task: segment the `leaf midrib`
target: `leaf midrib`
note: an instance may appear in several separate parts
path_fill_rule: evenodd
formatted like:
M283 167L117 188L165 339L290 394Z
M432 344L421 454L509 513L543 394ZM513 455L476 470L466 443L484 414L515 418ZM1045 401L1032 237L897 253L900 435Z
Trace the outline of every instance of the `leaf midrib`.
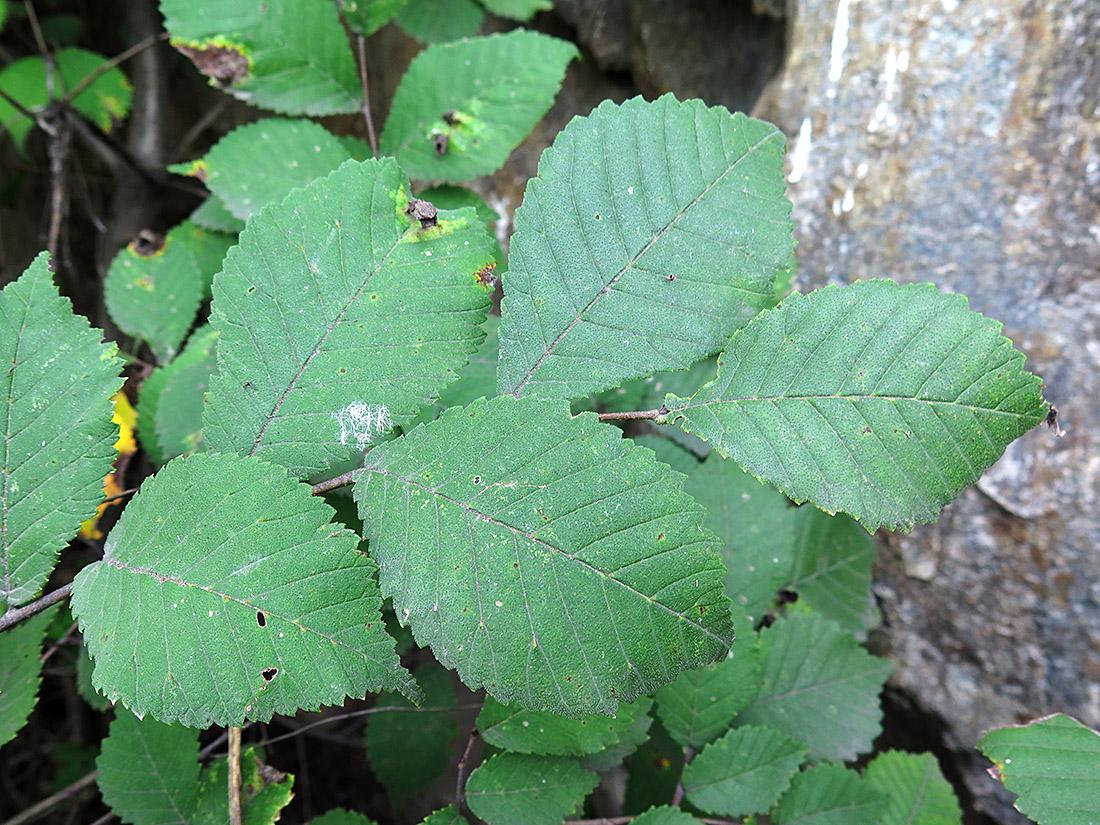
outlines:
M579 564L596 575L614 582L629 592L660 608L667 613L687 623L707 636L723 645L728 643L715 632L700 624L688 615L676 611L652 597L607 573L566 550L537 537L532 533L510 524L411 479L405 478L382 467L371 467L363 470L387 477L415 488L456 506L468 514L488 523L501 527L566 558Z
M527 371L522 379L509 394L517 397L549 356L585 315L603 296L610 294L612 287L659 241L670 231L680 218L686 214L724 178L763 145L774 138L774 133L769 133L744 151L741 155L710 183L688 204L681 210L640 250L631 257L628 261L592 298L589 302L542 353L537 360ZM618 218L618 210L614 211Z
M1020 419L1029 419L1037 416L1002 409L962 403L957 400L927 399L909 396L819 394L807 395L786 395L731 397L688 403L681 407L676 407L669 412L676 413L693 408L750 402L758 402L777 403L783 401L818 401L831 400L854 401L876 400L894 402L915 402L933 405L943 405L981 412L1010 416Z

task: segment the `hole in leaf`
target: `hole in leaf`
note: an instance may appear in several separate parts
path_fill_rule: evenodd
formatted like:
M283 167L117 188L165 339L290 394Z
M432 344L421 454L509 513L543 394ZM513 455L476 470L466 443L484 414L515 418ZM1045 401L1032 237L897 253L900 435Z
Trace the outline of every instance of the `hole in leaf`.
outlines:
M266 617L262 611L257 611L257 617L256 615L258 625L262 628L266 626Z
M273 667L264 669L261 674L265 682L270 682L277 676L278 672L278 668Z

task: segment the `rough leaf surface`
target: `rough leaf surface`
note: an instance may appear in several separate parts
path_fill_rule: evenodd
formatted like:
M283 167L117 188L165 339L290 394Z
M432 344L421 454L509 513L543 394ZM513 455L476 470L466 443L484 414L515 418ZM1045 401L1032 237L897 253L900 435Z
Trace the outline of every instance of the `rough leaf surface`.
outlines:
M490 758L471 774L466 786L467 802L472 812L491 825L559 825L600 782L597 774L586 771L570 758L504 753Z
M343 698L386 689L417 696L415 684L398 663L393 641L383 627L373 562L358 552L358 536L331 523L332 510L281 468L255 459L206 453L173 460L142 487L108 537L103 560L84 568L75 581L71 604L96 664L92 680L100 692L136 713L192 726L231 725L341 702Z
M38 690L41 679L42 663L40 659L42 639L48 625L56 613L56 609L49 609L24 621L0 634L0 746L12 740L25 723L36 704Z
M782 797L771 818L776 825L867 825L878 825L886 807L886 800L878 791L863 780L857 773L838 764L821 764L810 768L796 776L789 791Z
M321 115L358 112L362 103L362 91L346 34L333 3L310 0L161 0L160 7L174 46L189 56L200 70L228 92L252 104L287 114Z
M915 754L898 751L887 751L875 757L864 771L864 781L887 798L886 810L880 821L882 825L961 825L962 815L958 801L951 786L942 775L935 756L930 753Z
M305 475L323 470L360 452L391 427L410 423L419 409L450 383L483 338L482 322L489 304L489 291L477 282L477 272L488 263L491 240L470 208L452 213L440 211L435 226L427 227L408 213L408 180L392 159L347 162L336 171L254 216L215 281L211 323L219 333L217 373L211 381L204 418L205 447L262 457Z
M700 528L701 510L679 490L682 478L588 413L571 419L565 401L503 397L449 410L438 420L369 452L355 492L385 595L393 597L396 614L445 665L456 668L469 687L484 687L500 701L575 716L609 712L675 678L678 672L724 656L733 636L727 601L722 592L723 567L712 549L714 538Z
M116 455L113 446L118 430L110 421L113 412L110 398L122 383L115 345L101 343L101 333L74 313L68 300L60 296L50 274L46 253L41 253L20 278L0 291L0 358L6 366L0 379L0 486L0 606L13 607L33 600L55 565L59 550L76 534L82 522L93 516L102 497L103 481Z
M840 629L835 623L814 614L795 614L782 619L760 633L762 687L752 702L738 714L738 723L772 726L808 744L812 759L849 760L868 750L881 728L880 691L892 668L889 661L872 656L857 644L853 635Z
M694 100L682 103L667 95L651 103L636 98L619 105L606 101L588 116L574 119L545 151L518 211L504 286L500 393L576 398L661 370L683 369L718 350L771 299L777 272L787 266L794 244L782 173L783 137L774 126Z
M460 181L491 174L503 164L511 150L523 140L550 107L562 83L566 65L579 54L571 43L532 31L518 30L507 33L430 46L417 56L401 80L380 141L381 153L393 155L411 177L432 180ZM429 13L436 21L445 17L432 2ZM411 11L407 6L401 19Z
M767 812L787 788L808 752L804 744L771 728L748 726L732 730L720 739L704 748L684 770L683 782L686 797L691 804L707 812L735 817Z
M969 310L964 296L940 294L932 284L899 285L886 279L840 287L830 286L807 295L794 294L736 334L722 355L717 378L690 398L666 397L670 421L682 417L684 429L710 441L717 450L799 502L808 500L827 512L848 512L871 531L881 526L907 530L915 523L935 520L943 506L1001 456L1008 444L1047 416L1038 378L1022 370L1024 358L1000 332L1002 325Z
M104 800L119 819L134 825L191 825L199 793L199 748L197 732L179 725L166 725L151 719L141 720L123 709L111 723L109 734L103 741L96 763L99 773L97 783Z
M655 695L659 716L669 735L681 745L699 748L723 734L739 711L749 703L757 692L760 681L759 655L756 648L747 643L734 645L732 657L680 674L676 681L659 689ZM743 635L750 637L747 628Z
M518 705L503 705L489 696L477 719L477 729L486 742L507 751L545 755L561 755L578 756L597 753L616 746L626 738L639 719L647 714L652 700L640 699L631 704L621 703L613 717L595 713L575 720L547 711L530 711Z
M1042 825L1090 825L1100 819L1100 734L1065 714L1056 714L1024 725L990 731L980 741L978 747L995 764L1006 787L1018 796L1016 808Z

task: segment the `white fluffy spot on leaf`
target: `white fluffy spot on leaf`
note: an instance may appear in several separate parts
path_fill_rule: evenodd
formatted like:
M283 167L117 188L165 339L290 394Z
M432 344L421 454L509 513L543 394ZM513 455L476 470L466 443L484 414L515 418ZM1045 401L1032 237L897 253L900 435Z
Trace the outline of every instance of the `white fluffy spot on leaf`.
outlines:
M333 414L340 427L340 444L347 444L353 439L358 449L363 450L375 435L380 435L390 429L392 424L389 408L385 405L377 405L354 401L338 412Z

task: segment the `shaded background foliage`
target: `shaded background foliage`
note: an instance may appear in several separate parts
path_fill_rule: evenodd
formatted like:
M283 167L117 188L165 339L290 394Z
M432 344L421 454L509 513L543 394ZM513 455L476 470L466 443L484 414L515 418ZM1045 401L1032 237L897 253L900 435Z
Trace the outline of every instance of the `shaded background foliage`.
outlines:
M560 0L529 26L577 42L585 59L572 64L555 106L499 173L477 185L505 218L502 240L541 151L574 114L587 114L600 100L671 92L773 119L791 140L788 181L799 226L799 287L887 275L902 281L930 280L969 295L973 308L1006 321L1005 331L1029 357L1028 367L1046 377L1046 394L1061 410L1070 434L1062 440L1024 439L934 524L881 542L876 591L885 621L871 643L897 665L890 690L895 742L939 749L988 815L1001 823L1022 821L971 750L983 730L1059 709L1100 725L1100 586L1097 582L1100 427L1095 399L1100 371L1100 7L1088 0L912 5L902 13L886 0L735 0L602 0ZM135 86L133 111L125 127L106 140L90 132L73 134L63 181L68 213L57 248L58 281L79 312L111 333L100 285L113 254L142 230L164 231L188 214L204 195L193 181L163 173L164 165L202 155L226 132L265 115L207 86L188 61L161 41L123 66ZM0 779L15 811L83 774L94 756L103 720L82 708L69 679L46 679L39 708L20 740L0 753ZM283 743L279 763L297 772L297 816L343 803L385 815L385 801L371 796L358 729L321 728ZM39 132L21 157L7 140L0 147L0 267L4 284L15 278L46 243L51 207L49 145ZM36 7L59 41L113 55L161 30L154 1L41 4ZM391 24L368 41L374 120L382 123L398 81L421 44ZM0 39L0 63L35 51L26 21L12 19ZM323 118L332 131L365 136L360 117ZM61 647L46 669L71 669L77 662ZM489 16L482 32L509 29L515 24ZM96 814L78 807L72 815L90 821ZM134 484L147 471L134 466Z

